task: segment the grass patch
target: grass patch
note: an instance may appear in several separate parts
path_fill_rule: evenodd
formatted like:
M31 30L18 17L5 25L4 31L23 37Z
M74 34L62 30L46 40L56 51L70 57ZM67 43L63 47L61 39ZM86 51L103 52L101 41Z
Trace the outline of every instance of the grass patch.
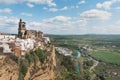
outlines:
M96 51L92 52L91 56L95 57L93 58L98 58L99 59L106 62L115 64L120 65L120 53L109 51Z

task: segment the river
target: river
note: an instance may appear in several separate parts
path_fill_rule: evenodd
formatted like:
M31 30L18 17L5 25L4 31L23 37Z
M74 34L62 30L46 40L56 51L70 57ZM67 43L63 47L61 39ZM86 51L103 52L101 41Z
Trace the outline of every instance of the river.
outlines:
M75 64L77 69L77 73L80 74L80 61L79 63L78 58L80 58L81 54L78 50L77 52L77 56L75 56Z

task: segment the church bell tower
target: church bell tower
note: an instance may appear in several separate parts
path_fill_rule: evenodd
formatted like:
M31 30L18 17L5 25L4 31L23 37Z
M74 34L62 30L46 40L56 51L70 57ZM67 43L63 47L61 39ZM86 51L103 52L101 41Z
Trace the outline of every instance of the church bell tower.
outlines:
M18 37L22 39L26 38L25 37L26 27L26 23L21 21L23 20L21 19L20 18L19 24L18 33Z

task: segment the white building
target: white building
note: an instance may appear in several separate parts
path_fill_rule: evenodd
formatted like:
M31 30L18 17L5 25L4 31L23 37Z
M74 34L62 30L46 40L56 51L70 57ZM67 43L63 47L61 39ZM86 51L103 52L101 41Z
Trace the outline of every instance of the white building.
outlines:
M11 39L15 39L15 35L0 35L0 39L4 39L7 38Z
M45 41L46 44L50 43L50 38L48 37L43 37Z
M71 50L67 48L59 47L55 47L55 48L59 53L64 55L65 56L72 56L72 52L73 54L72 50Z
M34 47L35 40L31 39L21 39L17 38L15 44L16 46L20 47L21 51L21 55L25 55L25 54L27 50L31 50L35 48Z
M16 37L14 36L16 35L0 35L0 42L5 43L14 42Z
M11 53L12 51L10 49L8 44L4 43L0 45L0 47L3 47L3 53Z

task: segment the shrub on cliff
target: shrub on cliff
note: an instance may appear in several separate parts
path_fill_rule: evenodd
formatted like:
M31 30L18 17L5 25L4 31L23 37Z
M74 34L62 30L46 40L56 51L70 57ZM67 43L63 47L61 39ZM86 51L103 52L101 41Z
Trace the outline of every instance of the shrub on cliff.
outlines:
M35 56L33 51L28 52L30 53L26 53L25 57L28 61L29 63L33 62L36 58L36 56Z
M44 62L47 56L45 52L46 51L43 51L39 48L35 50L36 55L38 56L41 63L45 63Z
M20 69L21 67L20 72L21 72L23 76L25 76L27 72L27 67L29 66L27 66L25 61L23 60L21 60L20 63Z
M14 55L10 55L9 57L14 61L17 63L18 63L18 57Z

